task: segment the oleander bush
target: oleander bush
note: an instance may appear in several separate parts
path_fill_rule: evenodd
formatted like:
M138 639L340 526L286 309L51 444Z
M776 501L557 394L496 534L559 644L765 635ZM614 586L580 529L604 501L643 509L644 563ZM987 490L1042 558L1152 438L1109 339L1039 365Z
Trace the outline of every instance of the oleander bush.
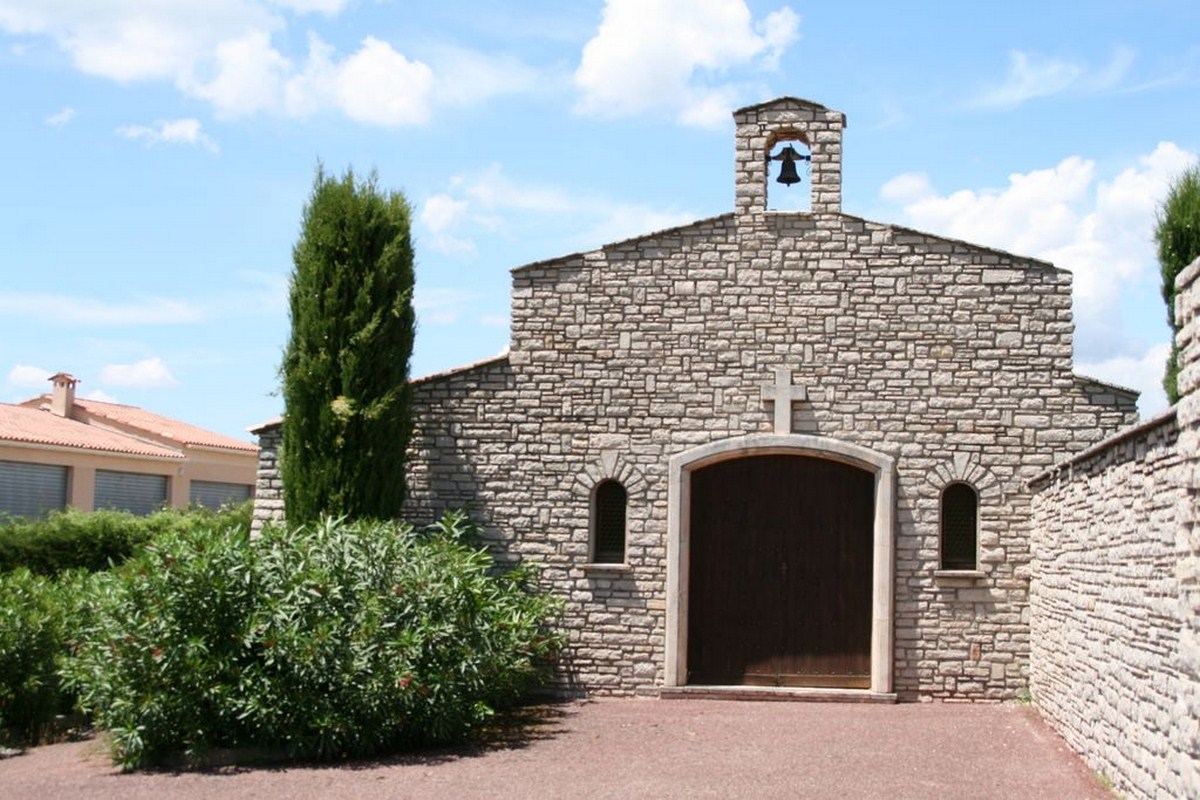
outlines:
M89 606L87 599L95 576L82 572L64 573L56 578L35 575L23 567L0 575L0 737L17 744L42 742L50 734L56 718L73 710L74 698L62 685L58 672L71 641L85 621Z
M213 747L281 750L294 757L329 758L375 754L413 746L451 742L467 736L497 710L513 705L537 682L558 652L562 638L548 630L558 604L535 591L528 568L499 571L463 514L451 514L420 532L403 523L326 520L294 530L268 528L254 540L213 529L161 536L118 571L116 580L105 583L98 609L63 672L82 704L111 735L115 761L128 769L182 754L196 759Z
M140 548L160 535L198 528L213 528L248 531L253 505L248 501L216 511L199 508L181 510L167 509L145 516L110 510L83 512L72 509L54 512L40 520L14 519L0 524L0 572L26 567L34 573L50 575L69 569L102 570L126 560Z

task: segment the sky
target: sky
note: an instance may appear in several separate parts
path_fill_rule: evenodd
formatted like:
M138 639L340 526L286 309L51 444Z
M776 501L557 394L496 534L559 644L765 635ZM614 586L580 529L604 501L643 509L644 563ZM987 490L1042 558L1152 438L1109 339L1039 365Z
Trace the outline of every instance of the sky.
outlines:
M782 96L802 98L845 112L843 211L1051 261L1074 272L1076 371L1141 390L1143 417L1165 409L1160 377L1169 339L1153 238L1156 211L1169 185L1200 154L1200 4L1193 0L937 2L678 0L447 0L443 3L353 0L0 0L0 402L17 402L49 390L48 375L64 370L80 378L80 396L131 404L250 441L245 429L283 412L277 368L289 333L287 290L294 246L318 164L331 174L376 172L379 187L403 192L412 206L418 329L411 370L415 377L498 355L508 347L510 269L733 210L732 109Z

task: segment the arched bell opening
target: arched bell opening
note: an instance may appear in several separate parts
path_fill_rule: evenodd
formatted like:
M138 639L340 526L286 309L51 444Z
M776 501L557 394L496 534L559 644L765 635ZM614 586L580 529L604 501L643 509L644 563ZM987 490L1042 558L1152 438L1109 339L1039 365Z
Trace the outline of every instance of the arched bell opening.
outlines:
M773 137L766 154L766 181L767 209L781 211L810 211L812 203L811 180L811 148L805 136L797 131L784 131Z

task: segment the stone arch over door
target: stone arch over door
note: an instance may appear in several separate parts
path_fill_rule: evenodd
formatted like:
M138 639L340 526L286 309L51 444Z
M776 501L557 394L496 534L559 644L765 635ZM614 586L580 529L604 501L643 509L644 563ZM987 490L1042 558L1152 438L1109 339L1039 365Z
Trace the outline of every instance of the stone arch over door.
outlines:
M669 687L686 685L688 680L689 575L691 534L692 478L697 471L722 462L757 456L796 456L838 462L868 473L873 479L873 503L871 577L870 664L870 694L888 694L892 693L894 551L895 465L893 457L850 443L816 436L796 434L751 434L690 449L671 458L669 468L668 544L667 551L667 619L665 684Z

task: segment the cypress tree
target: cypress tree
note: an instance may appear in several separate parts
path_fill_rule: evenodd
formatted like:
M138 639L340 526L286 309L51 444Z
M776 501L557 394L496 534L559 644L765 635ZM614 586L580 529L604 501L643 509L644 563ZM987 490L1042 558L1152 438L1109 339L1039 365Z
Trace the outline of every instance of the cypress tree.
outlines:
M301 233L293 251L294 270L290 286L291 333L281 368L285 409L280 465L288 523L305 524L325 514L355 518L389 519L399 516L405 497L405 458L411 431L411 389L408 382L415 327L412 299L414 280L409 205L401 193L379 191L375 174L361 182L349 169L341 179L330 177L318 166L312 194L304 210Z
M1178 334L1179 328L1175 315L1175 277L1200 255L1200 166L1193 166L1180 175L1173 183L1165 200L1158 210L1155 234L1162 279L1162 293L1167 306L1168 321L1174 334ZM1163 381L1168 400L1173 405L1179 398L1177 383L1178 371L1178 350L1173 341Z

